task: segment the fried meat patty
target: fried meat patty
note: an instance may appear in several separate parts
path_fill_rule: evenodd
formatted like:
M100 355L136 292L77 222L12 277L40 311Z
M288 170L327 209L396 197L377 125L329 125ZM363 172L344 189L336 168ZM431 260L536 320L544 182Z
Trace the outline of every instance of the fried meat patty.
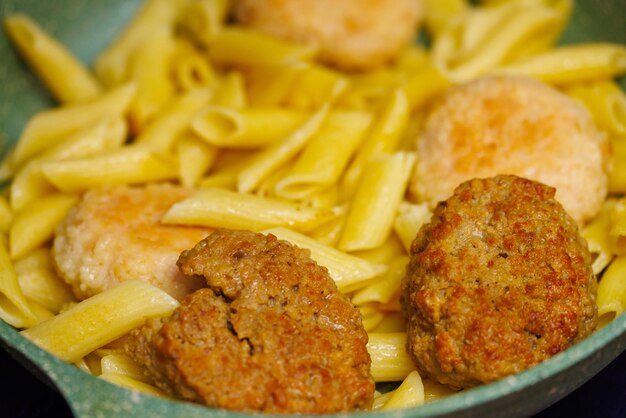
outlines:
M370 409L373 400L374 383L370 375L370 358L366 348L368 337L362 325L360 313L337 289L325 268L319 266L309 257L309 253L273 236L238 230L217 230L190 250L181 254L178 264L186 275L205 278L208 287L189 295L170 318L150 321L134 333L135 342L126 349L134 359L145 366L160 387L174 395L210 406L243 411L258 411L270 413L323 413Z
M604 136L598 129L588 111L580 104L550 86L530 78L515 76L488 76L450 89L429 110L423 131L417 141L418 159L410 187L411 196L419 201L426 201L432 206L451 195L455 187L466 180L494 176L500 174L512 174L538 181L556 188L556 197L570 215L581 224L598 214L607 193L607 172L610 150Z
M402 286L402 308L407 321L407 349L420 373L441 383L458 388L465 388L493 381L528 368L567 348L593 331L597 318L597 308L595 302L597 283L591 268L590 255L585 241L580 236L575 222L554 198L555 188L509 174L492 178L471 180L460 185L451 197L437 206L430 222L422 227L411 246L411 257Z
M390 61L405 47L410 44L416 35L416 31L422 14L421 0L240 0L233 1L234 16L239 22L262 32L284 39L317 46L320 52L320 60L346 70L365 70L377 67Z
M175 265L180 252L191 247L210 233L209 228L181 226L163 224L159 221L171 205L189 196L191 191L181 187L168 184L155 184L144 187L114 186L87 191L58 228L55 235L52 250L53 259L60 276L70 284L78 299L85 299L129 279L142 280L158 287L178 299L202 286L203 280L184 276Z

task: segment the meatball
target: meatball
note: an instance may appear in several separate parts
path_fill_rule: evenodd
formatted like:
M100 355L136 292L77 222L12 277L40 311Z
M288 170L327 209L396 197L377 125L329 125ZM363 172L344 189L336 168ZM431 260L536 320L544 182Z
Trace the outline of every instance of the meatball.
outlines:
M441 383L457 388L464 388L494 381L532 366L565 349L592 332L598 319L595 301L597 284L586 243L579 235L577 225L554 198L555 188L508 174L492 178L471 180L460 185L451 197L437 206L430 222L422 227L411 246L411 257L402 286L402 309L407 321L407 349L420 373Z
M78 299L90 297L128 279L137 279L153 284L178 299L202 286L203 280L183 275L175 265L180 252L191 247L209 234L211 230L206 228L168 225L160 223L160 219L171 205L189 196L191 190L168 184L158 184L145 187L116 186L87 191L56 232L52 249L53 259L59 275L70 284Z
M489 177L501 174L512 174L538 181L556 188L556 197L570 215L581 224L590 219L599 211L607 193L607 162L609 158L608 143L597 128L588 112L579 104L551 87L529 78L506 76L491 76L452 88L429 110L423 131L417 143L419 157L410 187L411 194L416 200L429 202L433 206L439 201L447 198L460 183L472 178Z
M413 41L421 15L421 0L315 0L236 0L233 4L235 18L241 23L271 35L296 42L318 46L322 61L346 70L365 70L377 67L390 61L405 47Z
M309 256L309 252L278 240L275 236L235 230L217 230L190 250L181 254L178 264L186 275L205 278L209 288L201 289L186 298L171 318L150 321L134 333L136 341L126 348L132 357L147 368L157 385L175 396L216 407L245 411L258 411L270 413L323 413L370 409L373 400L374 383L370 375L370 358L366 346L368 337L362 325L360 313L344 295L340 294L325 268L319 266Z

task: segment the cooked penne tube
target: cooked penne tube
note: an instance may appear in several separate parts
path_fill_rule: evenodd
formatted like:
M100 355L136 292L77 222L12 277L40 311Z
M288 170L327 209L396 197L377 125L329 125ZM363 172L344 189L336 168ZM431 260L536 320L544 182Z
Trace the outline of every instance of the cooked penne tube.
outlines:
M11 224L13 220L13 212L8 201L5 197L0 195L0 232L5 233L9 231Z
M309 66L307 64L298 62L281 65L276 67L261 67L251 68L247 73L246 84L249 96L251 106L284 106L294 88L296 81Z
M621 198L609 206L610 214L610 219L608 233L611 245L611 249L618 255L622 255L626 254L626 198Z
M582 102L587 108L593 116L599 127L618 137L626 137L626 94L615 82L608 80L604 80L580 85L576 85L567 89L566 92L569 96Z
M342 180L342 188L349 195L351 195L358 182L365 165L371 160L383 153L390 153L395 151L409 118L410 110L408 101L405 90L400 89L395 89L391 94L381 114L372 127L370 132L364 142L359 151L347 170Z
M384 405L387 401L392 395L394 391L390 391L383 394L378 394L378 391L375 395L372 406L372 411L379 411Z
M79 130L92 126L107 117L113 118L123 116L136 92L136 85L128 84L105 93L92 101L48 110L39 113L29 120L14 149L11 161L14 167L20 166L25 160L54 145L61 139Z
M332 111L320 129L307 144L294 165L283 178L275 185L275 193L279 196L294 199L303 199L331 186L337 182L350 158L361 143L372 121L372 117L369 113L353 111Z
M107 185L133 184L154 181L172 179L176 178L177 172L175 161L153 152L150 148L138 146L128 146L115 151L92 157L63 161L53 161L42 164L42 171L45 177L58 189L65 192L76 191Z
M368 332L369 332L373 329L382 321L384 316L382 312L380 312L374 304L365 304L357 307L361 314L363 328Z
M206 47L210 44L214 36L221 31L229 9L229 0L213 0L209 1L191 1L184 10L180 19L180 27L193 38L193 40Z
M152 385L123 374L115 373L103 373L100 378L118 386L128 389L137 391L154 396L162 398L170 398L167 394L158 388Z
M195 89L177 97L170 102L159 113L155 120L147 126L135 140L136 143L145 145L156 151L163 152L167 152L171 151L176 138L183 133L189 128L191 122L199 110L208 103L212 96L212 92L207 89Z
M63 45L47 33L27 16L17 14L6 17L4 21L6 32L20 53L37 75L60 103L73 103L92 99L101 94L102 88L99 83L76 57Z
M78 196L67 194L53 194L39 199L29 204L16 214L9 234L10 250L11 258L15 259L23 256L46 242L52 237L57 226L66 216L70 209L77 203Z
M426 26L430 32L436 36L438 34L443 31L450 22L467 12L470 7L470 3L466 0L425 0L424 4L425 10L425 15L424 17Z
M311 60L317 52L315 47L297 44L282 40L252 30L230 27L221 31L212 38L210 46L210 55L212 60L219 64L246 67L273 67L294 62Z
M184 0L148 0L142 6L122 32L96 59L94 65L95 73L105 86L111 87L126 81L129 67L129 61L138 47L146 42L150 42L152 34L162 28L167 27L172 28L183 6L188 2Z
M174 95L175 89L171 75L171 64L175 47L173 28L165 26L154 31L149 42L142 43L131 56L128 63L128 79L133 81L137 86L137 92L129 108L129 118L131 129L134 133L140 133L146 125Z
M403 89L406 94L409 108L413 110L422 108L439 94L449 87L451 82L441 69L431 63L427 63L422 67L412 72L403 85Z
M612 77L626 73L626 46L608 43L589 43L559 47L547 52L527 58L501 68L504 73L520 74L537 78L547 83L560 84L568 84L596 79Z
M626 256L622 255L615 258L607 268L599 282L596 302L598 307L598 328L602 327L626 310L626 280L623 279L626 277Z
M68 362L74 362L96 349L116 339L145 322L149 318L166 316L180 305L176 300L160 289L147 283L135 280L127 280L118 285L79 303L49 320L22 332L23 335L45 350Z
M338 247L346 251L351 251L375 248L383 243L389 235L399 205L404 195L409 177L415 160L415 153L399 152L381 157L366 165L357 187L355 193Z
M411 360L405 349L406 337L406 333L369 333L369 341L367 345L368 351L371 357L371 375L375 382L399 381L404 379L409 373L415 369Z
M151 380L146 375L142 366L133 361L129 356L121 354L110 354L102 356L101 360L101 374L107 374L114 373L130 377L130 378L150 384Z
M581 236L586 239L590 253L594 256L592 267L594 274L599 275L614 257L613 250L614 242L610 234L611 216L617 201L610 199L605 202L598 216L583 227L581 231Z
M309 208L289 201L261 197L256 195L239 193L227 190L214 188L207 188L199 191L190 197L173 205L161 220L165 223L191 225L200 225L221 228L246 229L257 231L278 226L284 226L300 231L308 231L329 220L336 216L334 210Z
M296 129L284 139L266 148L253 157L252 161L244 168L239 172L237 180L237 190L242 193L254 191L272 172L276 170L301 150L314 134L319 131L329 112L330 105L328 103L312 115L309 119Z
M31 299L27 298L28 303L33 314L35 318L35 322L32 325L34 326L38 324L48 320L56 315L46 307Z
M327 268L331 277L335 282L339 290L345 292L346 287L354 287L355 284L364 282L386 272L387 268L384 264L375 264L337 250L327 245L320 243L313 239L301 234L285 228L273 228L262 231L266 234L270 233L282 240L287 241L296 246L307 249L311 252L311 258L320 265Z
M335 247L341 235L345 222L347 213L344 211L335 218L308 232L307 234L316 241L328 246Z
M284 99L286 105L297 109L310 110L317 109L325 103L332 96L336 94L337 86L349 86L349 81L346 76L338 72L322 66L308 63L302 66L302 71L299 71L286 95Z
M88 127L70 135L53 147L27 163L16 173L11 184L10 195L11 207L15 210L19 210L38 197L51 193L53 188L43 175L41 168L42 164L47 161L60 161L68 159L85 157L113 150L120 147L125 140L127 132L125 120L119 118L107 119L93 126Z
M386 311L382 320L371 332L378 333L391 333L406 332L406 326L405 321L402 314L398 311L388 312L390 311Z
M394 390L389 398L385 403L381 409L386 410L415 407L423 404L425 400L425 395L424 386L421 378L418 372L414 370L410 372L408 376L403 381L398 388Z
M384 243L374 249L355 251L351 253L354 255L374 263L389 264L396 258L407 254L402 244L394 234L391 234Z
M199 51L195 46L188 42L177 39L177 41L171 62L171 70L172 76L179 90L185 92L197 88L214 88L218 83L218 76L207 55ZM193 3L203 4L208 2L195 2Z
M49 248L39 248L20 259L16 260L14 264L14 268L18 278L18 282L25 296L31 300L36 302L52 312L56 314L68 303L76 301L68 285L64 282L56 275L50 254Z
M613 153L613 159L612 168L608 173L608 189L609 193L618 194L626 193L626 136L622 138L616 138L611 140L611 146Z
M258 107L236 108L220 106L206 106L194 118L191 124L192 130L201 138L213 146L241 149L256 148L266 146L283 138L305 121L308 115L303 112L287 108L269 107Z
M222 106L236 108L244 108L248 103L247 91L246 90L245 81L241 73L237 71L230 71L223 79L216 89L211 103L218 106Z
M405 249L409 251L412 243L422 225L428 223L431 217L431 213L426 203L415 204L404 201L398 205L398 211L393 224L393 229L401 241Z
M409 259L407 256L400 256L391 261L386 273L358 291L352 296L351 300L354 305L360 305L371 302L388 303L392 298L396 294L400 291L400 285L402 280L406 273L406 269Z
M18 278L5 246L4 240L0 240L0 319L15 327L22 328L33 326L37 321L36 316L22 291L19 285Z
M192 187L196 186L203 175L208 171L215 160L218 152L217 148L207 144L190 131L189 131L176 140L176 153L178 161L178 176L182 185L186 187Z

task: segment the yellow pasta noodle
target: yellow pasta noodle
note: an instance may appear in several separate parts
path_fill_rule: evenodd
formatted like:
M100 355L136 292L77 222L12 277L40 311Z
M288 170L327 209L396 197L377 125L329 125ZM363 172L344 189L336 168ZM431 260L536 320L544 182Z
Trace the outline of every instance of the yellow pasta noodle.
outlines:
M266 146L282 138L301 124L307 117L306 113L286 108L270 107L249 107L240 109L221 106L207 106L194 117L191 126L196 134L210 144L214 146L245 149Z
M425 399L424 386L421 377L417 371L411 371L407 377L403 381L398 388L394 390L392 394L381 409L385 410L414 407L423 404Z
M129 357L122 354L109 354L103 356L101 359L101 373L104 374L114 373L130 377L130 378L150 384L151 380L145 375L143 368Z
M402 279L406 273L406 267L409 260L407 256L399 256L390 263L387 273L358 291L352 297L352 303L356 305L360 305L365 303L372 302L388 303L395 294L399 292Z
M96 349L118 338L134 328L142 324L148 318L164 316L169 314L179 305L176 300L163 291L147 283L135 280L128 280L116 286L79 303L49 320L22 332L23 335L42 348L69 362L74 362Z
M176 140L176 154L178 158L178 164L179 178L182 185L186 187L192 187L196 186L200 179L210 168L217 156L218 150L214 147L207 144L190 131L188 131Z
M611 170L609 170L608 177L608 189L609 193L616 193L621 194L626 193L626 135L625 137L612 140L611 142L613 153L613 166Z
M372 118L369 113L352 111L333 111L329 115L320 129L308 143L294 165L282 179L275 185L275 191L278 196L294 199L302 199L331 186L337 182L350 158L361 143L370 125Z
M244 79L241 73L237 71L230 71L223 79L217 88L211 103L218 106L223 106L237 108L242 108L248 105L248 98Z
M209 45L216 34L222 30L223 24L228 11L229 0L213 0L209 1L194 1L190 2L183 12L180 21L181 27L197 42L205 46Z
M626 137L626 95L615 82L608 80L602 80L584 84L572 86L566 90L567 94L583 103L591 113L599 127L618 137Z
M406 334L402 332L397 333L369 333L369 340L367 347L371 357L371 373L373 378L376 382L397 381L403 380L410 372L414 370L414 366L405 349L406 339Z
M76 57L63 45L53 38L27 16L18 14L6 18L4 22L7 33L22 56L48 88L56 99L62 103L72 103L93 99L101 93L102 89L99 83Z
M135 84L127 84L104 94L91 101L44 111L37 114L29 120L16 145L11 160L12 166L19 166L27 159L55 144L61 139L79 130L92 126L107 117L118 117L124 114L136 92Z
M626 280L623 279L626 277L626 256L622 255L614 259L607 268L599 282L596 302L598 307L598 327L602 327L626 310Z
M25 296L41 305L55 314L61 311L64 306L69 303L75 301L75 299L68 285L59 278L56 274L53 267L49 249L42 247L15 261L14 266L18 279L19 284Z
M353 287L383 273L388 269L384 264L375 264L337 250L331 247L306 236L285 228L274 228L263 231L263 233L270 233L276 236L280 239L285 240L296 246L310 250L312 259L316 261L318 264L327 268L331 277L337 285L340 291L345 292L348 287Z
M58 189L65 192L82 190L107 185L131 184L170 179L176 178L177 174L175 163L171 158L167 158L146 147L136 146L130 146L115 151L91 157L62 161L53 161L42 164L42 171L45 177Z
M10 259L3 240L0 240L0 318L4 321L13 326L18 328L22 328L34 325L36 322L36 317L23 293L18 281L18 278Z
M406 250L409 251L412 242L415 238L421 226L428 222L431 217L431 213L426 203L416 204L403 201L398 205L398 212L394 220L393 229L402 242Z
M207 188L197 192L192 196L173 205L161 220L166 223L192 225L199 225L259 231L270 227L285 226L300 231L307 231L335 217L335 212L327 209L319 209L306 207L289 201L261 197L256 195L239 193L223 189L213 188Z
M599 275L610 262L613 258L613 251L614 243L610 233L610 229L612 213L615 207L616 202L613 198L605 202L599 215L598 215L581 230L581 236L586 239L590 253L595 257L592 264L594 274Z
M219 81L218 76L209 59L206 55L202 53L189 42L185 42L177 38L177 43L170 63L172 76L179 90L185 92L197 88L212 88L216 86ZM196 2L199 3L208 3L206 2Z
M16 214L14 221L11 227L9 237L11 258L15 259L23 256L44 243L52 237L57 226L64 218L77 201L77 196L69 194L54 194L42 198L29 204Z
M342 235L338 245L340 249L350 251L375 248L384 242L391 230L398 206L403 197L415 158L413 153L400 152L381 157L366 165L353 199Z
M100 378L114 384L128 389L137 391L154 396L162 398L170 398L167 394L158 388L152 385L123 374L115 373L103 373Z

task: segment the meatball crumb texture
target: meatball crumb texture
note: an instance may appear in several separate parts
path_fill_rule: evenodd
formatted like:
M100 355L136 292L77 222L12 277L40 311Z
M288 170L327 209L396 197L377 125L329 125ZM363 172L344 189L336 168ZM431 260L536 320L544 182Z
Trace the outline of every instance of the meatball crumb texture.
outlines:
M319 266L309 257L309 253L273 236L244 231L220 229L216 231L189 250L182 253L177 264L186 275L204 278L208 286L189 295L171 317L147 322L143 327L133 332L134 342L127 347L128 354L147 368L158 386L178 397L216 407L250 412L283 413L324 413L371 409L374 392L374 383L370 375L370 358L366 346L368 338L362 325L360 313L344 295L340 294L325 268Z
M414 200L429 202L432 206L451 195L456 186L472 178L491 177L500 174L511 174L531 179L556 188L556 198L573 218L581 224L590 219L599 211L607 195L607 171L610 158L610 148L603 133L596 127L590 114L583 106L552 87L530 78L518 76L488 76L450 89L429 109L423 130L417 142L418 160L409 189Z
M411 246L411 257L402 286L402 307L407 323L407 349L421 375L455 388L465 388L491 382L526 369L564 350L593 331L597 320L596 294L597 282L591 268L591 258L585 241L579 236L577 224L554 198L555 188L509 174L492 178L471 180L461 184L450 198L437 206L430 222L422 227Z
M252 28L276 37L296 42L317 46L322 61L345 70L364 70L376 68L390 61L398 55L400 51L411 43L415 37L422 12L421 0L284 0L235 0L233 4L233 12L237 21Z

